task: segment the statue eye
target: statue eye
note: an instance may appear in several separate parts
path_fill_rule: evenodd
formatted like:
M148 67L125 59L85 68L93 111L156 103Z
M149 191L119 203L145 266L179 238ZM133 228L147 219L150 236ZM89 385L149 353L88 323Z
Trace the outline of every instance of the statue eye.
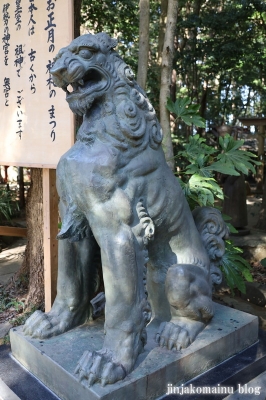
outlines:
M78 52L79 56L80 56L85 59L90 59L92 57L93 53L87 48L84 47L79 49L79 54Z

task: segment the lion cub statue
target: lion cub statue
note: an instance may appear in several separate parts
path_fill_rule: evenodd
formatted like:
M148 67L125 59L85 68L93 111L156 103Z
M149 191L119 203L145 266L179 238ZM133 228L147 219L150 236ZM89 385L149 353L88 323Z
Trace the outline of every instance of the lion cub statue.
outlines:
M151 321L158 326L155 340L170 351L183 349L191 344L213 316L212 293L212 282L218 282L221 278L217 264L224 251L223 239L227 234L227 229L218 211L210 208L198 208L192 215L178 182L166 162L162 147L162 131L152 106L143 91L136 82L132 71L115 51L116 41L104 33L84 35L73 40L70 45L60 50L51 70L55 84L66 92L66 100L74 113L83 117L83 122L78 132L76 144L60 159L57 169L57 187L60 198L60 213L62 221L62 228L59 234L59 259L57 296L50 312L44 313L37 311L29 318L24 327L24 333L35 338L46 338L63 333L85 322L90 316L90 300L94 297L97 271L94 260L95 253L100 249L106 301L105 308L105 337L102 350L93 352L86 351L78 363L75 373L89 385L99 382L103 385L121 380L133 370L136 359L146 343L146 325Z

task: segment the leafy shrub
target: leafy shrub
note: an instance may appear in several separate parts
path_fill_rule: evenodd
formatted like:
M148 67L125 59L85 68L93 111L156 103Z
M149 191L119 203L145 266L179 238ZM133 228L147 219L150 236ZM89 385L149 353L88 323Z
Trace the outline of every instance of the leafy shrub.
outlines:
M9 219L11 215L12 211L11 210L11 195L10 191L5 188L0 188L0 219L4 217L4 218Z
M183 145L183 150L179 151L176 157L183 158L184 169L178 172L178 178L191 209L200 206L208 206L213 207L216 199L223 200L224 196L223 192L215 178L215 172L232 175L248 174L249 169L255 174L255 165L261 164L253 158L257 157L253 153L239 149L244 144L244 140L236 140L228 134L223 137L219 137L219 142L216 147L212 147L207 144L205 139L197 134L189 137L189 141ZM245 280L251 282L253 279L250 272L251 268L248 262L241 256L242 250L234 245L230 240L226 240L226 251L220 262L220 268L230 289L234 294L234 288L238 288L241 292L245 293ZM205 120L198 115L199 105L193 105L188 97L178 99L174 102L169 98L167 102L167 109L176 116L176 119L180 119L186 124L191 126L192 124L199 127L205 127ZM223 216L229 228L231 232L237 232L230 223L226 221L231 217Z
M15 209L18 209L18 202L17 202L15 194L10 190L5 187L0 187L0 221L4 219L9 220L14 212Z

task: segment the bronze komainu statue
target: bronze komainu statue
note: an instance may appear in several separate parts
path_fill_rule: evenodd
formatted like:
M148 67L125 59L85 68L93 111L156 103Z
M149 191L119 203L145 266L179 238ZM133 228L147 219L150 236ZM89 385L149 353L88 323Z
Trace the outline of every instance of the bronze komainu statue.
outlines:
M83 116L83 122L78 132L76 144L61 158L57 168L57 185L60 198L60 212L62 220L62 228L59 234L59 260L57 296L51 311L45 314L40 311L35 312L25 324L24 332L34 337L45 338L60 334L85 322L89 315L89 302L93 296L95 278L97 270L93 261L95 252L100 248L106 300L105 311L105 337L102 350L95 352L85 352L79 362L76 371L80 378L87 379L90 386L98 380L103 384L115 382L124 378L134 367L135 362L146 341L146 326L150 320L159 327L156 339L159 345L178 350L188 347L213 316L212 293L212 282L220 279L217 261L223 252L223 238L228 232L218 212L213 209L196 210L194 220L179 184L166 162L161 145L162 132L154 110L143 91L137 84L130 68L113 49L117 42L104 33L94 35L87 34L77 38L67 47L60 50L51 71L55 84L66 92L66 99L73 113Z

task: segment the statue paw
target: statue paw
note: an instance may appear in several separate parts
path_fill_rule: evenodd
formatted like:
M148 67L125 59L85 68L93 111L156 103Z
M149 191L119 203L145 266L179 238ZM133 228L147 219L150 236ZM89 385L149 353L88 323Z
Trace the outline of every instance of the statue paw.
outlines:
M182 348L186 348L191 344L191 339L187 330L171 322L164 322L161 323L155 339L157 343L158 343L160 347L165 347L170 350L177 351L181 350Z
M46 315L42 311L38 310L37 310L29 317L24 326L23 329L24 334L32 336L34 338L40 338L42 339L48 337L49 332L52 327L52 326L49 320Z
M155 339L158 344L162 347L166 347L170 350L178 351L182 349L187 348L196 338L199 333L205 328L206 324L205 322L190 319L186 317L175 317L169 322L165 322L161 323Z
M88 386L91 386L98 381L102 383L100 384L103 386L114 383L125 378L126 374L126 371L122 364L118 363L113 360L113 355L110 351L106 350L102 350L97 352L93 351L94 352L85 351L83 355L78 362L77 366L75 370L75 374L77 374L80 381L87 379L88 383Z
M34 338L46 339L63 333L81 324L86 320L87 314L86 307L82 304L77 308L71 309L66 303L60 302L55 300L52 308L49 312L45 313L39 310L35 311L27 320L23 328L24 335L28 335Z

